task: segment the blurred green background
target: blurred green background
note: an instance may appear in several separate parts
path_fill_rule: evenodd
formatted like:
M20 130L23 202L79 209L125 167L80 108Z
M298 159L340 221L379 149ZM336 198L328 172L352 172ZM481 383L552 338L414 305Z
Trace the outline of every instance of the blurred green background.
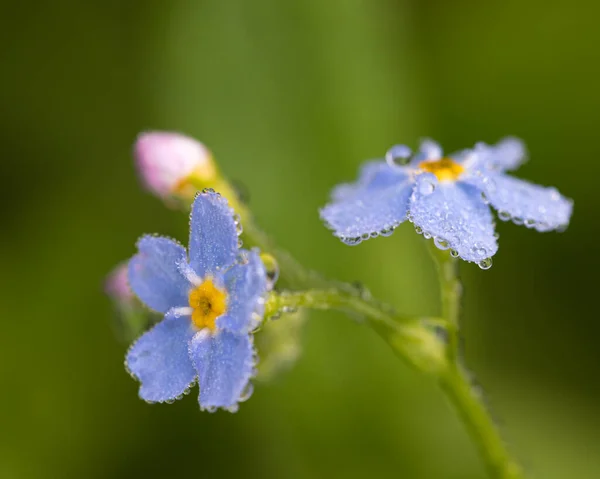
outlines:
M599 3L591 1L307 0L100 1L64 0L57 2L2 2L0 37L1 260L0 279L0 478L251 477L274 478L484 478L484 471L467 436L434 384L402 364L370 330L337 314L312 314L304 334L304 354L295 367L272 383L258 386L252 399L237 413L200 414L194 396L170 405L148 405L137 399L137 385L122 369L126 345L118 342L111 327L111 305L102 292L103 275L134 252L134 241L143 232L159 232L186 240L187 220L141 190L132 165L131 146L139 130L173 129L196 136L214 151L224 172L249 188L253 210L263 227L307 265L344 280L363 279L375 294L407 312L436 313L438 292L422 239L407 225L388 239L376 239L354 248L341 245L320 223L317 212L335 183L353 179L361 160L381 156L390 145L432 136L452 150L513 134L526 139L532 160L519 171L520 177L555 186L577 202L572 224L565 234L542 234L500 222L501 248L489 272L465 263L465 353L513 450L535 478L600 478L598 271L598 129L600 56Z

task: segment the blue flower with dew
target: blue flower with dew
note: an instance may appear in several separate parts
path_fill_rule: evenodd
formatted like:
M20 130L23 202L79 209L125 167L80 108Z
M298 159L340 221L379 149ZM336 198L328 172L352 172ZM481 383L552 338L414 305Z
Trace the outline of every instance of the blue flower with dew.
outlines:
M264 311L264 297L271 285L267 280L265 268L257 252L240 249L238 235L241 231L233 211L223 197L211 190L206 190L196 196L192 208L188 251L174 240L158 236L143 236L138 243L138 253L129 261L128 276L131 289L146 306L165 315L164 319L138 339L131 347L126 356L126 368L141 383L139 397L149 402L172 402L188 393L195 382L199 383L199 403L202 410L214 411L221 408L234 412L238 407L238 403L248 398L252 392L250 380L256 373L255 363L257 359L251 334L262 318Z
M499 218L543 232L554 230L562 231L568 226L573 206L572 200L564 197L554 187L542 187L510 176L506 172L515 169L525 160L526 152L522 142L515 138L507 138L492 146L482 143L476 144L474 148L443 157L442 148L432 140L424 140L415 154L407 146L397 145L388 150L385 160L374 160L363 165L356 183L338 185L332 192L332 201L320 211L321 217L329 228L346 244L355 245L371 237L391 235L398 225L407 220L413 223L416 231L428 238L432 238L439 249L450 249L452 255L477 264L484 270L492 266L491 258L498 250L497 236L490 206L497 210Z

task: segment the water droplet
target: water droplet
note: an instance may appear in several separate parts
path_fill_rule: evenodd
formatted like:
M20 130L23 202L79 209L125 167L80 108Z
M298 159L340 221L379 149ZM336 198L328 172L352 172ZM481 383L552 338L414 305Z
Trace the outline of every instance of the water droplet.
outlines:
M239 409L239 405L237 404L235 404L227 408L225 408L225 410L231 413L236 413Z
M493 235L496 240L498 240L500 236L498 232L494 232L494 234Z
M489 204L489 200L485 193L486 192L481 192L481 197L482 201L486 204Z
M236 232L238 236L242 234L243 232L243 228L240 215L236 213L233 217L235 226L236 228Z
M236 262L240 264L248 264L249 260L249 258L247 252L243 251L239 251L236 258Z
M522 218L518 217L513 217L512 220L514 224L518 225L522 225L524 224L524 220Z
M369 233L365 233L361 235L361 239L364 240L366 240L370 238L370 234Z
M420 226L416 225L415 226L415 232L418 234L422 234L423 232L423 230Z
M478 243L475 243L471 249L471 250L476 256L483 257L487 254L487 250L482 246Z
M241 248L243 245L243 240L240 238L238 238L237 245L238 248Z
M529 219L525 220L525 226L529 228L532 228L536 225L536 221L532 219Z
M215 413L217 411L217 407L215 406L208 406L203 409L209 413Z
M424 232L423 235L425 239L431 239L432 235L428 232Z
M492 178L488 177L484 177L482 181L488 193L494 193L496 190L496 184L494 180Z
M175 399L168 399L164 401L166 404L171 404L175 403Z
M385 228L380 231L379 234L382 236L386 237L391 235L394 231L394 227L388 227L390 228Z
M370 291L362 282L358 281L355 281L351 284L355 291L355 294L359 297L366 300L370 299L372 296Z
M370 238L374 238L378 237L379 233L380 232L375 231L370 233Z
M385 158L387 163L392 167L399 167L407 165L410 161L412 154L412 152L410 148L404 145L395 145L389 149L386 153Z
M242 391L238 400L241 402L243 402L249 399L253 393L254 389L253 383L249 382L248 382Z
M362 241L361 237L341 237L340 240L347 245L353 246L356 245L360 244Z
M441 250L447 250L449 247L449 243L443 239L438 237L435 237L434 239L434 243L437 248Z
M431 195L434 191L436 186L434 182L427 180L425 180L419 184L419 193L424 196Z
M271 290L279 277L279 266L276 259L271 255L266 253L262 253L260 257L265 267L267 279L267 289Z
M204 188L202 191L203 194L215 193L215 190L212 188Z
M450 255L454 258L457 258L459 255L458 251L453 249L450 251Z
M491 268L493 263L492 260L491 256L490 258L486 258L478 262L478 266L483 270L487 270Z
M507 221L511 219L511 215L509 212L502 210L498 212L498 217L503 221Z
M541 222L536 223L535 227L538 231L542 232L546 232L551 230L551 228L549 224L545 222L541 221Z

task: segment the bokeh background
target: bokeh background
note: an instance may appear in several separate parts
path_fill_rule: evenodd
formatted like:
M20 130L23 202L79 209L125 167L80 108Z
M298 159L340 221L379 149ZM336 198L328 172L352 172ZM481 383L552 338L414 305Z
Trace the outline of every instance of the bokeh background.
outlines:
M566 234L542 234L500 222L501 248L488 272L466 264L462 268L467 291L464 317L465 353L513 450L535 478L600 478L600 360L598 312L598 174L598 76L600 72L600 4L592 1L306 0L169 0L63 0L59 2L2 2L0 37L0 213L0 477L4 479L173 477L352 478L484 478L484 471L465 432L433 382L403 365L374 333L336 313L312 314L303 334L304 354L295 367L269 384L259 386L238 414L200 414L193 396L171 405L148 405L137 399L137 385L122 369L126 345L116 340L111 321L111 305L102 292L103 277L113 265L132 254L136 238L143 232L159 232L185 240L187 220L141 190L132 165L131 146L139 130L173 129L197 136L213 150L227 176L242 181L251 193L251 205L262 226L307 265L344 280L362 279L375 294L408 313L437 312L435 277L421 238L405 225L390 238L373 240L352 249L340 243L320 224L317 213L334 183L353 179L361 160L381 156L390 145L432 136L451 150L513 134L526 139L532 159L518 174L542 184L552 184L576 200L575 215Z

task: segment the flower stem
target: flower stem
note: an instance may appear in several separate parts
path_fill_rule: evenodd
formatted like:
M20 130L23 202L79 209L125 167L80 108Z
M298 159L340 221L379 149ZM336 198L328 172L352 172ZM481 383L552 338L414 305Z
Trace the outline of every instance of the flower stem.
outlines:
M463 367L455 363L440 375L440 385L458 413L484 461L490 477L497 479L524 479L524 473L518 464L511 457L503 441L500 436L497 428L485 407L481 398L471 385L468 373Z
M436 246L429 242L430 253L437 268L440 286L442 313L442 318L448 322L448 345L447 350L448 368L439 375L439 382L441 387L464 423L484 462L490 476L496 479L524 479L524 473L516 461L512 458L479 394L472 386L470 376L466 369L462 366L459 349L459 323L462 286L458 274L458 262L446 251L439 250Z
M361 319L365 319L370 326L390 345L396 354L423 372L433 373L438 375L448 368L445 353L445 345L430 325L439 323L436 318L414 318L399 315L390 307L373 299L368 295L362 294L354 288L350 287L345 288L313 289L305 291L293 292L271 293L265 305L265 319L276 315L279 311L292 310L303 307L312 309L329 310L334 309L349 313L358 314Z

